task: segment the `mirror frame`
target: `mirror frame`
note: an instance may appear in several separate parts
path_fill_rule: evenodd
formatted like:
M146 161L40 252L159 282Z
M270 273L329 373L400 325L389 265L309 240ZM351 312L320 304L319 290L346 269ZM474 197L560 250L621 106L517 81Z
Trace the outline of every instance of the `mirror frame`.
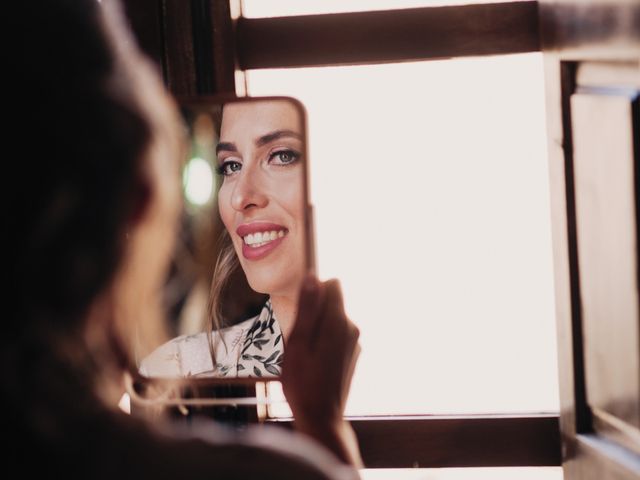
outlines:
M264 406L274 402L268 401L267 383L280 381L281 376L267 377L225 377L205 376L183 377L148 377L139 373L137 364L125 376L126 390L130 397L132 406L145 407L183 407L189 405L205 406L220 405L251 405ZM304 231L305 237L304 241L305 271L316 274L315 242L313 208L310 198L309 177L310 178L307 111L303 104L295 98L286 96L266 96L244 97L228 94L218 94L216 95L190 96L174 96L177 108L202 109L208 105L213 106L235 103L269 101L287 101L295 107L299 114L303 136L303 171ZM211 395L201 395L191 396L196 392L213 392L217 387L243 387L254 396L228 398ZM144 396L139 390L144 390L153 385L166 385L166 391L154 398ZM189 391L189 396L174 395L178 391ZM170 389L173 396L164 396Z

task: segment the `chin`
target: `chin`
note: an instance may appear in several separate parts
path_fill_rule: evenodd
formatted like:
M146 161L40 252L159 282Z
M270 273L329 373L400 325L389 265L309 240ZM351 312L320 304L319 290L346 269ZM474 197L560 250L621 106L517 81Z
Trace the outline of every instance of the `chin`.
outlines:
M286 289L286 282L274 282L273 277L269 278L258 278L254 275L250 275L252 276L247 276L247 278L249 285L254 291L258 293L270 295L277 294L282 291Z
M253 290L259 293L271 295L297 295L300 284L302 280L302 276L292 276L291 272L288 268L283 274L277 274L272 270L260 272L252 271L245 271L248 283Z

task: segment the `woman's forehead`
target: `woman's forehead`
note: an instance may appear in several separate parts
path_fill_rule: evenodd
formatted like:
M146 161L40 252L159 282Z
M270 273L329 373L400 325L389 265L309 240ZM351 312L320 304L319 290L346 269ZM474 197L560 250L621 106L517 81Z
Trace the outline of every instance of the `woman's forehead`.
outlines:
M226 105L223 110L220 141L239 142L259 138L274 131L285 130L301 133L301 119L298 109L291 102L284 100L268 100L270 101L247 102L241 102Z

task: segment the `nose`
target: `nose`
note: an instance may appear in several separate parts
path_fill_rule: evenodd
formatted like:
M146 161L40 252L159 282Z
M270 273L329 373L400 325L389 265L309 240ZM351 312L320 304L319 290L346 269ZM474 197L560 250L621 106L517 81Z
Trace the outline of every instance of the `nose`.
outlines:
M243 168L238 174L231 197L231 205L237 211L245 211L252 208L262 208L266 206L268 202L268 198L264 191L264 184L260 178L260 173L251 168Z

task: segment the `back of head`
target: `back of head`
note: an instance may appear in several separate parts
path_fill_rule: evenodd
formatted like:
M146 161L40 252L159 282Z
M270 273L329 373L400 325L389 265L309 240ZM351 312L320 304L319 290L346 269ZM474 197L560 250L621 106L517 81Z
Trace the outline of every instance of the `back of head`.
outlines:
M172 237L179 209L178 160L181 147L178 112L149 61L140 53L125 23L117 0L31 0L8 3L4 19L15 26L11 44L4 42L7 90L13 101L5 103L5 178L8 189L5 231L6 303L0 334L0 402L10 414L3 419L3 431L10 439L8 459L20 462L20 457L39 458L19 468L46 463L49 471L92 468L111 457L116 445L128 455L125 443L131 423L123 425L116 411L124 368L132 366L131 330L142 311L146 328L162 336L162 319L158 299L173 245Z
M11 109L8 137L19 149L12 161L11 204L16 207L9 217L10 246L6 251L11 266L12 308L19 317L10 322L3 322L3 328L33 334L31 322L42 316L59 318L58 329L74 328L93 298L110 279L118 262L122 246L124 225L135 203L136 178L142 153L150 139L150 128L130 87L127 69L121 65L104 24L101 4L94 0L57 0L45 1L13 2L20 14L13 16L22 24L11 64L14 103Z
M0 333L0 363L3 375L0 391L6 402L31 416L37 402L53 406L52 392L62 392L69 410L80 408L82 395L90 392L102 359L118 357L118 348L103 350L101 359L90 353L85 336L87 313L100 295L110 284L121 266L126 244L126 233L145 196L143 164L154 130L140 95L135 63L125 50L137 51L118 14L118 4L107 6L113 0L38 0L10 3L6 17L19 26L8 53L9 102L4 136L10 144L9 173L4 175L9 185L5 256L8 267L8 301ZM21 418L18 412L16 421L26 426L42 418ZM99 334L109 337L107 329Z

